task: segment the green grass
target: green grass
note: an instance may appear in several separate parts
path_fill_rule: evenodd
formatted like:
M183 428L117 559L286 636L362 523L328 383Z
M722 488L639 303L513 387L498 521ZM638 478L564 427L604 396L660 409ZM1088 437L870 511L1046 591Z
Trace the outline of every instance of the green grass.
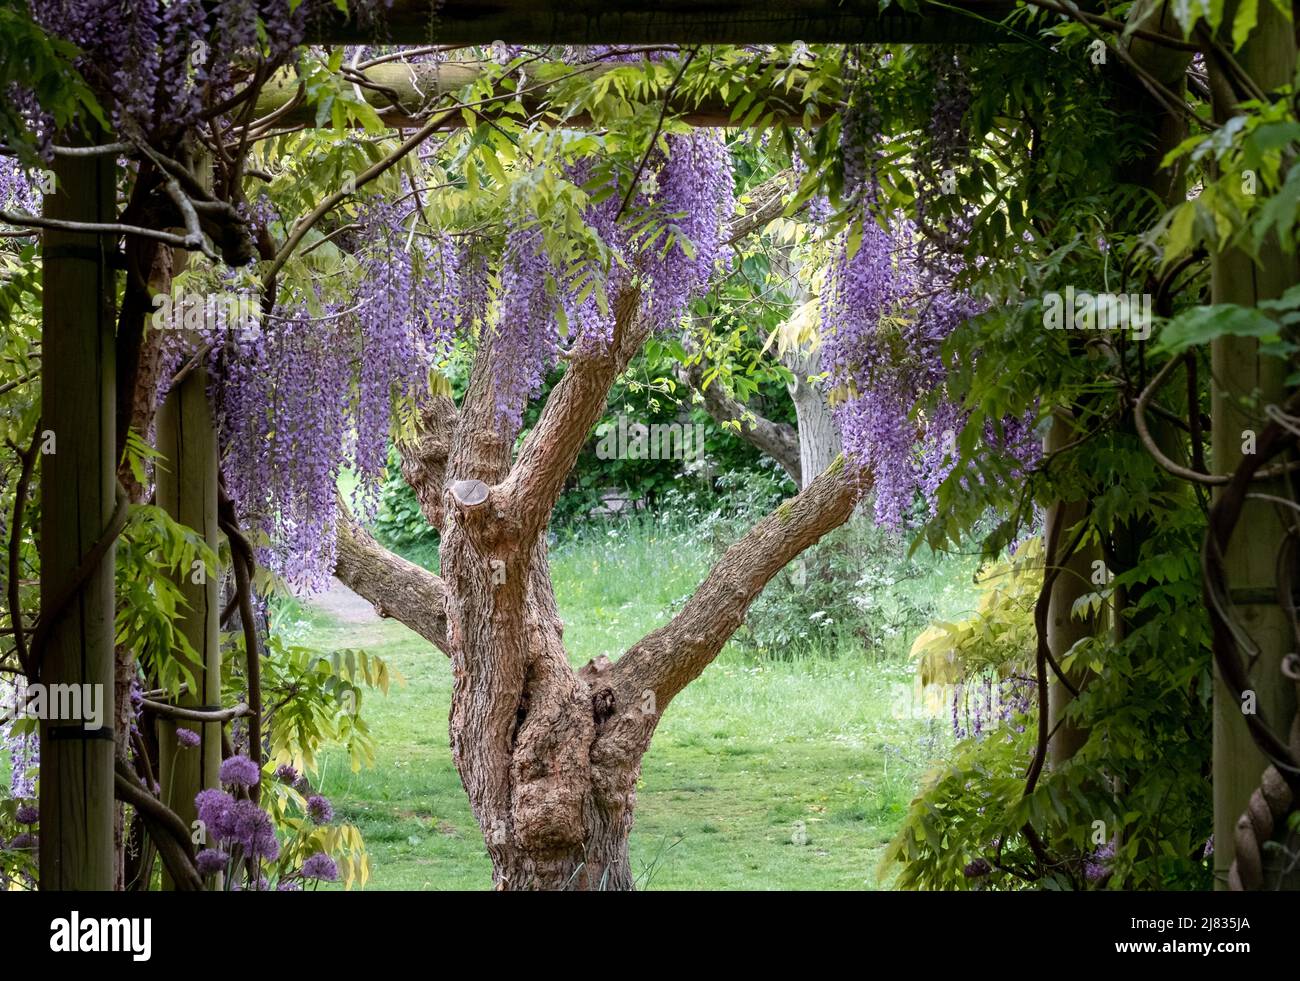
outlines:
M882 851L898 827L923 771L947 744L944 720L892 718L897 693L912 680L907 664L876 661L861 654L780 661L748 661L730 646L666 711L643 766L631 845L633 866L644 887L659 889L858 889L879 887L876 873ZM367 699L363 708L378 747L375 767L353 774L341 752L325 753L322 783L342 819L356 823L365 835L372 865L371 889L478 889L490 886L490 864L450 755L447 724L451 686L449 660L392 620L369 624L342 623L308 606L292 627L296 640L323 648L358 646L385 658L406 677L406 685ZM707 550L684 534L624 525L561 544L552 555L552 569L569 649L576 665L602 653L615 657L664 618L694 588L708 565Z

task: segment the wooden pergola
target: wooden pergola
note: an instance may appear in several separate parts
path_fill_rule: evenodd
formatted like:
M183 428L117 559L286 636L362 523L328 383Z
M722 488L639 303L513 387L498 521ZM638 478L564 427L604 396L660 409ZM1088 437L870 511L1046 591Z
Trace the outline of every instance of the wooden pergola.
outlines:
M114 685L114 540L124 519L126 505L116 494L115 409L118 399L115 365L114 261L111 236L47 229L43 255L43 428L57 436L57 451L43 458L41 533L42 683ZM366 25L333 13L314 21L306 41L313 44L490 44L498 40L537 45L640 44L912 43L1018 43L1017 32L997 23L1016 7L1006 0L963 0L881 8L875 0L707 0L443 0L396 0L376 25ZM112 887L115 780L114 744L110 728L97 738L43 722L41 872L44 889L107 889ZM116 221L114 156L60 155L54 165L59 192L44 199L47 218L105 224ZM1264 763L1243 724L1226 710L1216 740L1216 772L1221 758L1248 762L1215 774L1231 788L1220 803L1227 820L1244 810ZM1216 348L1225 375L1250 375L1269 395L1281 393L1281 379L1261 376L1254 350ZM1265 653L1276 662L1286 648L1275 600L1255 608L1276 651ZM1237 439L1231 407L1215 402L1216 451ZM1273 719L1289 718L1287 695L1283 687L1277 696L1261 696L1262 709ZM1244 584L1261 588L1271 581L1272 566L1258 563ZM706 125L725 121L725 106L697 113L692 121ZM1270 53L1283 77L1294 59L1294 40L1288 51ZM1218 472L1231 472L1238 455L1215 452ZM1230 848L1231 824L1220 817L1220 848ZM410 125L414 120L397 112L391 125Z

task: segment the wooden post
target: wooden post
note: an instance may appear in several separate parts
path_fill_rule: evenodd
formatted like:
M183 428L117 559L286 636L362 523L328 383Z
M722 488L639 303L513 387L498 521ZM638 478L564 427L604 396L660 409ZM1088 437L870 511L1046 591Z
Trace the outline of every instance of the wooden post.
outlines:
M197 531L215 552L218 546L217 508L218 452L214 416L207 392L208 373L200 368L190 373L165 399L157 418L157 448L161 454L156 471L157 503L177 521ZM197 818L194 799L200 790L217 787L221 759L221 724L159 720L159 776L164 802L189 825ZM217 708L221 701L221 660L219 642L219 578L212 569L182 569L176 582L188 607L177 625L199 657L191 666L197 684L178 700L182 706ZM201 744L195 749L178 747L176 733L178 724L200 734ZM164 874L163 887L170 888L170 879Z
M40 724L40 885L45 890L109 890L114 885L114 753L112 704L114 689L114 548L107 548L76 595L60 610L55 607L74 581L76 571L109 525L115 510L115 428L114 311L116 291L110 256L116 245L111 237L50 231L44 232L42 365L41 588L42 621L50 626L38 680L44 685L77 685L103 708L103 728L88 731L76 720L45 720ZM115 159L109 155L81 158L56 157L54 193L45 197L44 215L53 219L102 222L115 220Z
M1284 524L1274 504L1247 500L1226 554L1224 567L1239 621L1260 649L1250 674L1257 709L1279 733L1285 734L1296 709L1294 691L1279 671L1283 657L1294 647L1288 617L1278 605L1276 595L1278 549L1284 538ZM1231 474L1253 446L1249 436L1263 428L1262 408L1282 404L1285 397L1285 366L1279 359L1259 357L1257 340L1226 336L1212 343L1211 355L1213 378L1212 452L1215 472ZM1213 777L1216 887L1224 889L1235 852L1233 831L1268 763L1253 742L1243 717L1243 705L1216 676L1213 736ZM1277 297L1298 281L1296 261L1271 240L1263 245L1259 262L1238 250L1230 249L1212 256L1212 302L1254 306L1261 300ZM1266 92L1290 81L1296 59L1296 45L1291 26L1269 3L1259 5L1259 24L1237 57L1241 65ZM1214 84L1216 121L1224 121L1235 107L1219 101L1225 86ZM1289 496L1283 480L1254 487L1260 493Z
M1100 558L1100 548L1094 543L1081 545L1070 555L1065 555L1076 534L1075 527L1087 516L1088 504L1086 499L1056 501L1047 512L1044 545L1056 539L1056 552L1051 561L1062 567L1052 584L1048 618L1048 645L1058 665L1075 643L1096 633L1099 623L1096 615L1072 617L1073 604L1081 597L1104 588L1093 583L1094 561ZM1048 725L1052 734L1049 746L1049 759L1053 765L1059 765L1072 757L1087 739L1088 732L1062 721L1073 694L1049 669ZM1057 409L1045 445L1045 451L1050 454L1078 438L1066 409ZM1086 682L1086 672L1076 670L1065 673L1076 691Z

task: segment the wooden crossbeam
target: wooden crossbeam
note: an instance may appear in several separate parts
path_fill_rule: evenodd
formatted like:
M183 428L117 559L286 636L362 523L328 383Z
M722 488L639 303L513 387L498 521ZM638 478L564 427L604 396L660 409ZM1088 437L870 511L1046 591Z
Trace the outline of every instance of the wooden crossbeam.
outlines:
M521 44L773 44L801 40L807 43L960 43L1016 40L995 23L1016 6L1008 0L954 0L950 3L919 0L914 12L904 11L896 0L882 10L878 0L569 0L398 0L371 25L328 9L313 21L307 37L308 43L451 44L489 44L497 40Z
M455 93L483 77L486 71L497 67L476 61L378 65L359 73L367 82L356 85L356 92L377 110L386 125L414 129L448 108L444 97ZM275 114L276 126L313 125L317 108L304 102L293 106L301 82L292 72L283 72L270 79L259 95L254 117L265 118ZM732 108L717 97L701 101L677 99L670 107L675 117L696 126L726 126L732 124ZM774 120L795 125L821 123L821 113L806 114L798 90L788 92L780 85L754 103L771 105ZM546 87L538 83L536 93L521 96L525 108L533 112L546 100ZM453 129L466 125L463 113L448 114L444 128ZM591 122L584 113L566 117L566 126L581 127ZM595 76L621 66L605 63L583 69ZM514 100L514 92L504 92L505 100ZM484 112L490 116L496 111L487 105ZM524 73L534 74L530 67Z

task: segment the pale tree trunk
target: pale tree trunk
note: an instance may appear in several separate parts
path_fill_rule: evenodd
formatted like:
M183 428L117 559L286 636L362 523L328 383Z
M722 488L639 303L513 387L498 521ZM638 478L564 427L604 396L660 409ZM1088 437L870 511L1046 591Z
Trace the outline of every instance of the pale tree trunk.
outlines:
M435 400L424 413L424 433L404 451L404 472L415 487L426 516L441 528L440 576L392 556L346 516L340 527L337 576L386 615L402 620L451 657L454 682L450 727L452 755L485 840L497 889L630 889L635 884L628 849L640 763L663 711L680 689L705 669L740 623L757 593L788 561L848 518L860 487L839 461L730 548L679 613L612 663L602 656L576 671L570 665L547 563L546 528L567 476L604 408L610 386L648 336L638 316L639 297L629 292L617 299L615 338L607 350L575 354L514 461L510 459L515 433L503 431L496 417L489 351L480 349L467 394L458 410L448 399Z
M796 412L801 474L809 481L826 469L840 454L842 447L840 431L822 387L814 380L821 372L821 346L792 352L785 361L795 377L788 387ZM801 481L801 488L807 484Z

